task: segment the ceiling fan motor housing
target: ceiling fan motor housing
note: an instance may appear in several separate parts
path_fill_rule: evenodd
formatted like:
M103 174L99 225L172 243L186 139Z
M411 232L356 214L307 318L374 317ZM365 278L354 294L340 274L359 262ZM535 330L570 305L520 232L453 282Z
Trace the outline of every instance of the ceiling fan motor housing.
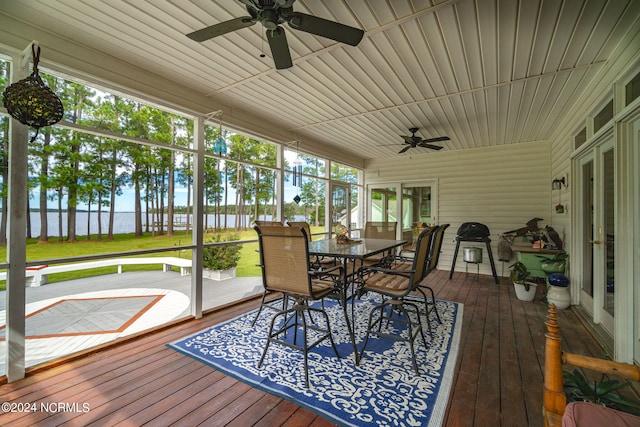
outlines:
M364 35L364 30L308 14L293 11L293 5L296 0L239 0L246 8L250 16L240 17L215 24L187 34L188 37L196 41L201 42L238 30L245 28L260 22L267 31L267 37L271 50L274 63L279 70L291 67L293 64L284 29L281 24L288 23L290 28L354 46L358 45ZM264 57L264 53L259 56Z
M283 21L279 16L274 9L264 9L266 10L259 11L257 19L259 20L266 29L273 30Z

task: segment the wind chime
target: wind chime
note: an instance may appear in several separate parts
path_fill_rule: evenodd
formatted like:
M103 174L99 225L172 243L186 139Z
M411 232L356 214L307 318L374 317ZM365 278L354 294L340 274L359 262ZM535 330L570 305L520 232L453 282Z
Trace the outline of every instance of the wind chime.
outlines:
M223 114L222 110L219 110L212 114L219 117L219 133L217 138L214 143L214 154L225 155L227 151L227 147L226 142L223 136L222 123L221 119Z
M301 187L302 183L302 163L300 159L299 150L299 141L296 141L296 159L293 163L293 187ZM297 193L293 200L297 204L299 204L301 200L300 196Z

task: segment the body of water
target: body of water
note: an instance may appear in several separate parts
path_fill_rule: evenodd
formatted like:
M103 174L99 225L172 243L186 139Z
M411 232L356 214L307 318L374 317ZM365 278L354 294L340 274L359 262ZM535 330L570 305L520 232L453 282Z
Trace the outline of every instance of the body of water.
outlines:
M120 234L133 233L135 230L135 214L132 212L115 212L114 217L114 226L113 230L114 234ZM90 214L87 211L77 212L76 227L76 236L87 236L87 222ZM59 216L57 212L47 212L48 224L48 235L54 237L59 235ZM31 233L34 238L40 236L41 225L39 212L30 212L31 224ZM186 218L186 214L176 214L174 217L174 230L185 229ZM98 230L98 216L96 212L91 212L90 217L90 233L97 236ZM107 234L109 217L108 213L103 213L101 219L103 236ZM67 212L62 212L62 235L67 236ZM227 227L232 228L235 226L236 216L229 213L226 221ZM217 216L214 214L209 214L207 223L208 227L215 227ZM220 216L221 226L224 226L225 222L224 216ZM164 216L165 224L164 228L166 231L166 215ZM248 215L245 223L249 224ZM143 215L143 223L147 217ZM193 224L192 215L190 224ZM146 228L143 224L143 230Z

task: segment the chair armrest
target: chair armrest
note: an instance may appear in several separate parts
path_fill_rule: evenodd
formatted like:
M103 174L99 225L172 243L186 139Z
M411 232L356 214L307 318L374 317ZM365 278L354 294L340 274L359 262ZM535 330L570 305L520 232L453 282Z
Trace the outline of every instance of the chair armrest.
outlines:
M334 279L339 276L343 281L345 278L345 271L343 265L338 265L336 266L322 270L313 270L309 271L309 275L319 278L329 278ZM333 273L337 270L339 273L337 274Z
M392 255L392 262L407 262L411 263L413 260L413 259L414 258L405 256L399 255Z
M411 276L411 274L415 273L415 270L411 269L412 270L400 270L381 267L372 266L363 268L363 274L372 272L373 273L377 272L378 273L390 274L391 275Z

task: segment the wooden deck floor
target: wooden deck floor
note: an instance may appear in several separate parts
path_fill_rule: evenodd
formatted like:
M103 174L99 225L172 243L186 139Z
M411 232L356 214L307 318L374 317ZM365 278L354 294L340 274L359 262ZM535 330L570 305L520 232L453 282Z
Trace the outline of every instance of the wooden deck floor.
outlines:
M24 380L0 386L0 401L33 405L34 413L16 412L0 412L0 425L100 425L140 426L148 423L153 426L172 425L194 426L203 423L208 426L226 425L241 426L320 426L332 424L311 412L285 400L250 387L203 364L167 348L165 344L237 315L257 306L258 300L253 300L212 313L197 321L184 322L46 369L31 373ZM544 359L544 324L546 305L541 302L525 303L517 300L512 286L505 281L495 286L491 277L457 273L448 281L448 272L440 271L429 276L428 282L435 289L437 298L461 302L465 305L460 352L452 392L444 426L542 426L542 366ZM599 346L570 309L560 312L564 349L587 355L603 356ZM49 413L43 412L41 404L52 405Z

